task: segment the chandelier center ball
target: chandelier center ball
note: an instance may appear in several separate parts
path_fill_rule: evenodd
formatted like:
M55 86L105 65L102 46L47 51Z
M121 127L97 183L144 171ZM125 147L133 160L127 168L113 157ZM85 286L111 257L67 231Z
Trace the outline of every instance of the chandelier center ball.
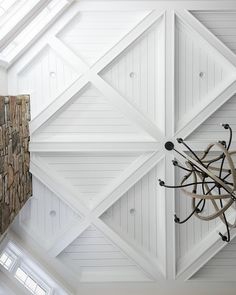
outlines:
M173 150L174 149L174 145L173 142L169 141L168 140L165 144L165 149L169 151Z

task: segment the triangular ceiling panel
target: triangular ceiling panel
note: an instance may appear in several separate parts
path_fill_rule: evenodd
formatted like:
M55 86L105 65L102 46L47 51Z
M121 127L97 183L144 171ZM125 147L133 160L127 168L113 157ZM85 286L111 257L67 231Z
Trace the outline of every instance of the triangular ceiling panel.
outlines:
M30 94L31 98L31 119L32 119L48 106L54 99L71 85L80 75L69 65L49 47L46 47L28 64L18 74L18 90L17 88L18 93L26 93Z
M208 29L219 39L230 49L235 53L236 53L236 21L235 23L236 15L236 11L227 11L223 10L225 11L192 11L191 13Z
M193 132L187 139L190 141L206 141L206 147L211 142L217 142L220 140L224 140L228 141L229 137L229 132L222 127L221 124L224 123L229 123L232 128L234 133L236 130L236 95L235 95L229 100L221 107L214 113ZM233 136L235 139L235 134Z
M175 29L176 39L176 57L175 74L176 78L175 87L175 93L176 101L175 108L176 124L177 130L185 125L190 120L203 108L209 103L227 87L233 82L235 74L235 68L199 35L191 28L176 16L176 25Z
M236 238L235 238L218 253L199 270L199 271L190 279L196 281L198 280L203 281L230 282L235 282L236 280Z
M43 246L46 247L50 245L58 235L62 234L64 231L68 230L71 225L76 222L79 222L81 218L52 192L39 181L35 178L33 178L33 195L28 201L20 213L20 225L36 240Z
M158 178L164 178L164 160L163 160L131 188L113 205L101 217L105 223L118 233L120 236L129 241L134 245L136 245L145 253L162 264L164 263L164 259L162 243L160 239L164 228L163 210L165 201L163 197L163 191L159 185L157 184Z
M103 282L112 281L148 281L150 280L138 266L110 240L100 231L95 226L91 226L86 230L61 253L57 258L61 261L75 272L80 278L80 282L93 282L105 281Z
M147 11L85 11L78 13L76 17L60 32L59 37L63 42L88 64L91 65L101 57L137 25L148 13Z
M164 130L164 104L165 100L164 93L164 47L165 43L164 30L164 21L162 17L155 23L121 54L107 67L102 71L101 76L113 87L133 104L139 108L147 117L157 124L162 131Z
M60 110L33 135L32 140L35 141L77 141L125 141L153 141L153 138L137 127L127 118L123 115L121 110L112 105L108 99L104 98L102 94L94 87L90 85L83 90L81 92L78 96L70 101Z
M125 152L121 153L77 153L70 154L66 153L40 154L38 160L43 163L42 165L45 169L45 171L51 171L52 174L57 177L58 181L66 187L82 200L88 207L92 207L106 197L107 190L121 177L128 167L129 167L139 158L140 154L136 153L129 153ZM106 196L102 196L104 192Z

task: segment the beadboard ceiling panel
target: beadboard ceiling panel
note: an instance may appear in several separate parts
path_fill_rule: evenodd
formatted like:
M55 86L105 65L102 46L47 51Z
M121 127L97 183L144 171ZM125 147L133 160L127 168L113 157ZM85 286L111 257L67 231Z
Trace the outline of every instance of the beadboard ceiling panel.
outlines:
M219 140L228 140L229 136L229 133L224 130L221 125L221 124L226 122L229 123L232 128L234 136L235 138L236 132L236 95L235 95L208 118L199 128L188 137L188 140L193 141L204 141L209 142L209 139L211 142L215 142Z
M214 256L210 261L206 263L204 267L199 270L191 279L195 281L217 281L224 282L222 281L231 282L235 282L236 280L236 239L232 240L227 246Z
M65 263L68 267L73 269L74 272L81 276L81 281L84 282L92 280L94 281L94 276L96 277L96 281L100 282L105 281L149 281L149 278L145 274L140 267L125 254L100 231L95 226L91 226L87 229L59 255L59 259Z
M46 248L54 242L54 240L57 236L62 234L70 228L70 226L76 222L80 222L81 217L77 214L44 185L40 182L37 178L33 177L33 195L26 204L22 211L20 213L20 223L27 232L44 247Z
M216 93L220 92L222 87L228 84L232 75L232 65L203 39L197 36L196 32L179 18L177 16L175 30L176 42L176 73L175 71L176 78L175 82L176 104L175 103L176 109L175 113L176 117L176 129L180 128L186 119L186 117L191 118L197 106L207 104L214 98Z
M33 141L44 141L48 142L53 141L70 141L74 142L87 141L153 141L153 138L150 136L140 128L135 125L131 120L124 115L122 110L112 105L110 101L103 96L94 86L88 85L74 98L70 101L50 120L35 133L32 138Z
M91 65L103 55L107 51L119 41L149 13L146 11L131 11L127 12L113 11L103 11L99 12L95 11L90 11L88 12L80 12L74 18L63 30L58 36L61 40L88 64Z
M137 161L141 154L137 153L97 153L93 154L89 153L78 153L70 154L64 153L44 154L40 154L39 161L43 162L45 166L45 171L50 170L52 174L58 176L59 184L62 180L63 185L68 187L71 191L89 207L93 206L104 198L108 194L109 188L113 186L127 169Z
M164 162L163 160L130 189L110 208L103 214L102 219L120 235L129 241L134 245L138 245L139 249L146 253L155 260L163 264L163 245L158 234L163 227L164 220L163 219L162 209L164 205L164 200L161 188L155 184L158 177L164 177Z
M60 94L79 77L79 74L67 63L62 60L51 48L47 46L20 71L17 76L17 87L16 91L19 93L30 93L31 99L31 116L32 120L35 117L44 109Z
M236 53L236 11L223 11L225 12L219 11L192 11L192 14L205 26L218 38L230 49L235 53Z
M160 129L164 131L164 119L163 115L164 105L164 82L162 78L164 74L164 31L165 29L163 16L145 32L119 56L107 67L102 71L101 76L125 97L142 111L147 117L155 122Z

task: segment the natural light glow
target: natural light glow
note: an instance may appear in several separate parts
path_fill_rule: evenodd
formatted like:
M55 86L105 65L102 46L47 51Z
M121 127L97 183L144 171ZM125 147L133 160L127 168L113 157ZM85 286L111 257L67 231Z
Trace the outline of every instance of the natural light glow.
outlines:
M33 294L38 295L45 295L49 293L41 286L40 285L35 278L33 278L25 271L20 267L18 267L15 274L15 278L23 285Z
M12 42L1 52L3 56L10 60L23 48L33 39L33 37L37 35L50 21L50 20L54 18L56 14L60 12L67 4L68 6L68 1L64 0L52 0L32 21L25 29L20 32Z
M15 260L9 253L5 252L3 252L0 257L0 263L6 270L10 270L13 265L15 261Z
M4 0L0 1L0 7L6 12L18 1L16 0Z
M1 25L5 24L6 26L6 22L9 21L12 16L21 9L23 5L26 1L27 0L4 0L2 1L0 0L0 12L1 18L0 23Z

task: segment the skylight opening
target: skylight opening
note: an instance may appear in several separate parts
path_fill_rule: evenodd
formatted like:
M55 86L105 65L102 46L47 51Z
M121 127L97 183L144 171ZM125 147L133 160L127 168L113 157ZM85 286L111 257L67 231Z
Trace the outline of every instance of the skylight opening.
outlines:
M8 12L14 5L15 3L16 5L17 0L4 0L0 1L0 7L1 15L2 15Z
M12 42L1 52L2 56L6 57L9 61L13 59L34 37L66 6L70 3L66 0L52 0L31 22L25 29L20 32Z
M27 0L0 0L0 14L1 18L0 23L1 25L6 24L6 22L10 20L10 19L16 12L20 10L26 1Z
M49 293L49 291L38 282L38 280L31 275L20 267L18 267L15 274L15 278L26 288L33 294L36 295L48 295Z

